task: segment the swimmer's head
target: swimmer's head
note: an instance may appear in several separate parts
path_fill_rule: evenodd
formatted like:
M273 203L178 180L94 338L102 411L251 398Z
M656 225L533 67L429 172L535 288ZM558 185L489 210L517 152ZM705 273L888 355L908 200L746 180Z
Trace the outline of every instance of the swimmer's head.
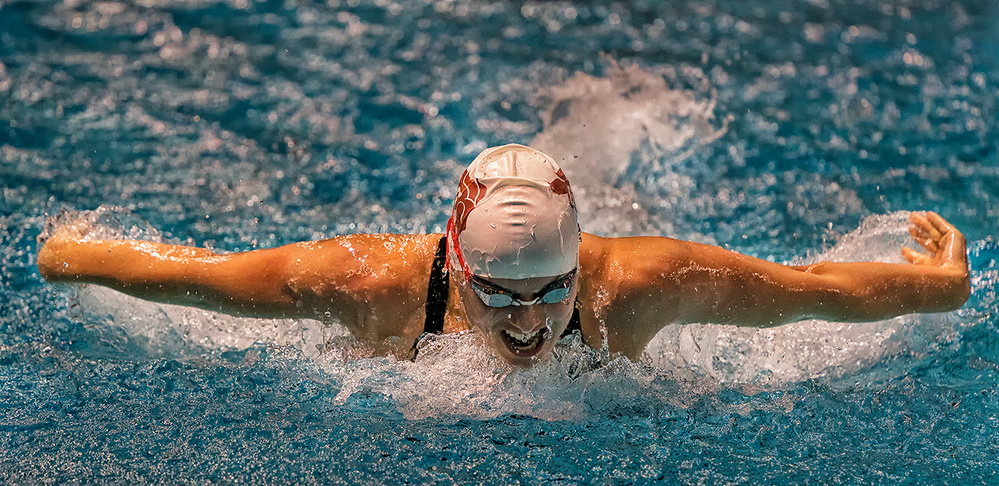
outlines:
M474 327L485 333L487 339L503 358L514 364L528 366L548 355L571 317L576 294L580 238L575 204L568 181L554 160L544 153L522 145L511 144L484 150L462 174L451 218L448 223L448 264L453 275L460 276L462 308Z
M580 236L574 199L567 179L554 160L544 153L522 145L511 144L485 149L462 174L448 228L450 264L452 271L492 278L519 279L563 275L577 266Z

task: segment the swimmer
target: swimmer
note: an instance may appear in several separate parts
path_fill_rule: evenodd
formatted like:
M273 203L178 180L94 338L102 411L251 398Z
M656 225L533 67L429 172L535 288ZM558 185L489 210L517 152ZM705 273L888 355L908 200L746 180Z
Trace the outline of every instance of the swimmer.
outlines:
M88 240L60 231L45 242L38 254L39 271L49 281L99 284L144 299L248 317L334 319L377 353L413 358L417 340L425 333L455 333L473 329L505 362L528 368L549 356L559 337L577 331L586 345L637 359L657 332L668 324L707 323L768 327L809 319L849 322L878 320L909 313L943 312L960 308L971 294L964 235L936 213L910 213L910 234L928 253L902 248L906 263L855 262L788 266L746 256L718 247L662 237L606 238L580 232L571 186L552 157L523 145L508 145L484 150L462 175L445 235L358 234L222 255L205 249L141 241Z

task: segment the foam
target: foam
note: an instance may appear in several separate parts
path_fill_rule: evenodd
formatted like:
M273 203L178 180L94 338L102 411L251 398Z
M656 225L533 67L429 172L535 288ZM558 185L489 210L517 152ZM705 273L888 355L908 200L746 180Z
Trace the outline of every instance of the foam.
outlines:
M647 210L647 206L655 204L637 192L633 184L634 173L644 166L655 166L666 172L657 176L657 185L670 189L672 196L685 197L695 188L691 177L674 172L669 169L695 154L697 150L721 137L726 131L727 121L716 119L714 94L703 74L690 72L697 80L698 90L673 89L668 81L677 81L682 76L667 68L644 68L634 65L623 67L611 60L604 78L579 73L562 83L544 90L540 97L548 104L542 115L544 129L531 141L531 146L551 155L562 167L576 193L582 230L622 236L670 232L671 224Z
M658 373L644 365L588 348L575 336L564 338L550 360L526 370L511 367L493 354L476 334L466 333L425 337L419 344L420 351L415 362L400 361L390 358L375 358L349 362L323 357L316 361L325 375L334 378L341 388L334 401L342 406L357 396L377 394L391 397L400 412L408 419L445 416L473 417L484 420L510 414L520 414L548 420L582 420L613 402L635 396L635 390L647 390ZM650 393L639 400L658 399L658 394Z

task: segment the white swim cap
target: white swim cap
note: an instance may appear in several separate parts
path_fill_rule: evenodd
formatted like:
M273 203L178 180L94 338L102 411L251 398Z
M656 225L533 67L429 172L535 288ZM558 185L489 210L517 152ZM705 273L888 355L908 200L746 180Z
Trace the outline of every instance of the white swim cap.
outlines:
M448 259L451 270L486 277L512 279L555 276L567 273L577 266L580 240L580 232L574 199L567 179L555 161L544 153L522 145L512 144L484 150L462 174L451 217L448 223Z

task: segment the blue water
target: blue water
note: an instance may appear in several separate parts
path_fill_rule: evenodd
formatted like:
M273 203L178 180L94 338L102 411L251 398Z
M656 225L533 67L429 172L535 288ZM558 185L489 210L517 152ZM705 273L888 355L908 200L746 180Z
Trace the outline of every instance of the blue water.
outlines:
M999 5L988 1L872 0L629 2L338 1L0 1L0 483L433 483L969 484L995 483L999 451L999 297L999 170L996 96L999 92ZM659 234L712 243L773 261L876 259L895 262L907 241L903 210L934 209L966 232L973 271L973 296L961 311L862 324L806 322L767 331L700 325L664 328L640 363L623 362L567 339L551 362L526 372L511 371L467 335L426 340L415 364L369 355L339 328L314 322L240 319L135 300L97 287L48 286L35 271L36 238L71 225L84 237L133 237L238 251L355 232L433 232L444 227L460 170L484 147L509 142L532 143L561 159L578 195L583 230L605 235Z

